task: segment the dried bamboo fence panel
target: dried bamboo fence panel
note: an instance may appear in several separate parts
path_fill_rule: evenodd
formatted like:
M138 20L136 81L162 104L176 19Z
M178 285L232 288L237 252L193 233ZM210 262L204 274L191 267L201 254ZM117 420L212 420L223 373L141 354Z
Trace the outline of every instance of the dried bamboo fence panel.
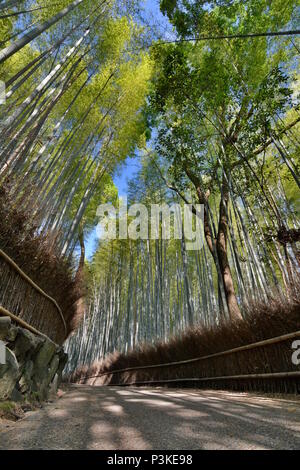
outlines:
M274 393L300 393L300 374L299 365L292 363L292 351L291 344L295 338L300 338L300 330L289 334L218 353L192 359L167 363L157 363L112 370L92 374L88 372L76 381L80 383L87 383L101 385L115 386L174 384L201 387L241 390L248 391L264 391Z
M67 334L67 330L66 323L60 308L54 299L48 295L21 270L1 249L0 251L0 305L57 343L62 344Z

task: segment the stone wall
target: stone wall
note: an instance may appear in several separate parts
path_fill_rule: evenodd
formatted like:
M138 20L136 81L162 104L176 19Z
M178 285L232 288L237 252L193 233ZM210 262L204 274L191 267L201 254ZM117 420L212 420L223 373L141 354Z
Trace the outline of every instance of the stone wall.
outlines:
M17 401L28 400L41 401L46 400L51 392L56 392L58 386L61 380L62 372L67 360L67 356L64 352L62 347L58 346L49 339L36 335L25 329L19 327L12 324L10 317L0 317L0 344L2 351L2 356L5 355L5 363L0 365L0 400L8 400Z

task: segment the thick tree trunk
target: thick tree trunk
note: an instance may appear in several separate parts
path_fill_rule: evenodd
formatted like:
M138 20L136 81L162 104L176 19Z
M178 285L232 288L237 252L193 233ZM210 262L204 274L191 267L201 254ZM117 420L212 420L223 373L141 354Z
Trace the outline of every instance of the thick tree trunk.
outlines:
M229 264L227 252L228 228L228 212L229 190L227 179L225 173L223 173L222 190L219 211L219 223L216 244L218 257L223 279L224 286L227 303L231 320L241 319L242 317L238 304L235 292L233 279Z
M225 173L223 174L222 191L219 212L219 220L218 231L216 239L213 237L213 233L210 224L207 206L208 208L208 194L205 194L201 188L201 182L199 178L193 174L189 168L185 165L185 172L195 187L197 194L199 203L204 205L204 233L207 245L212 256L218 273L220 272L222 279L222 284L219 288L223 287L224 293L225 291L226 303L228 308L230 319L234 321L242 318L235 291L233 279L229 264L227 252L228 213L227 209L229 198L229 191L228 184Z
M225 293L228 307L229 313L231 320L241 319L242 317L238 304L235 291L232 275L229 264L228 259L227 252L227 248L228 247L224 248L224 241L217 242L217 249L219 262L221 269L222 276L223 280Z

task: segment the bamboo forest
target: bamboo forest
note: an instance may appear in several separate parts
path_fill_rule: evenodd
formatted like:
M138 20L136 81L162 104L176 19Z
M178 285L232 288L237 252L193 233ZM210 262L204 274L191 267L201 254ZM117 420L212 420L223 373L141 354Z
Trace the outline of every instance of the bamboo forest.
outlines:
M64 374L120 357L124 358L179 341L191 332L232 331L243 323L254 327L253 334L239 333L243 345L299 329L300 226L299 222L300 150L299 0L95 0L0 0L0 13L0 301L3 314L9 312L64 347L68 359ZM192 249L183 229L181 237L173 237L175 216L171 215L171 236L163 237L165 222L162 210L158 217L158 237L143 236L139 217L142 207L150 213L152 204L168 209L174 205L184 212L187 206L194 230L202 207L200 246ZM288 331L275 328L276 320L262 332L257 325L264 320L264 308L298 304L293 314L298 319ZM103 206L116 208L116 237L101 237L99 207ZM130 207L128 224L135 236L120 236L120 204ZM173 354L170 349L165 361L189 359L184 353ZM163 361L157 352L156 362Z

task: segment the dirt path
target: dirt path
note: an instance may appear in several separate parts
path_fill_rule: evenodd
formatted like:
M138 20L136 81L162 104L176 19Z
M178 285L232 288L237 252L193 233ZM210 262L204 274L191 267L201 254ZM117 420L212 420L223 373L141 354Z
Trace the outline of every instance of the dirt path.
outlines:
M300 449L300 403L296 401L279 400L239 393L216 391L208 391L149 388L93 387L84 385L72 385L63 397L40 410L27 413L25 418L16 423L0 424L0 449L95 449L99 450L144 449L160 450L175 449L181 450L188 449Z

